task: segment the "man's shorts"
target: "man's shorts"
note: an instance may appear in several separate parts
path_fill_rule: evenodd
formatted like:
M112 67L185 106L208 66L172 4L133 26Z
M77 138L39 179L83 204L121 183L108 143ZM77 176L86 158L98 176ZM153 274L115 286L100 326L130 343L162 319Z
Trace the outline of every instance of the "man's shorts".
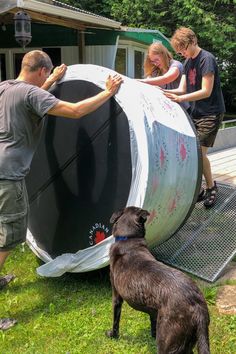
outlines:
M212 147L214 144L216 136L222 122L224 114L220 114L218 115L206 116L199 118L192 118L194 124L197 131L201 146L210 147Z
M25 241L26 237L28 217L28 198L25 184L25 180L18 181L4 180L0 180L0 251L7 251L13 249L17 245Z

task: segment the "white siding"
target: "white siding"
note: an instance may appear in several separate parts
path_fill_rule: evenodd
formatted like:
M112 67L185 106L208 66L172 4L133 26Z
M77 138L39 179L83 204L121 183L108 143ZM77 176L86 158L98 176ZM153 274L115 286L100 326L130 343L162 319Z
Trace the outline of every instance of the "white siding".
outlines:
M77 46L69 46L65 47L61 47L61 62L66 64L67 65L71 65L80 63L79 62L79 47Z
M117 49L116 45L105 45L107 46L101 45L102 46L96 45L98 46L86 46L85 49L85 63L88 64L93 64L98 65L112 69L114 69L114 61L116 53L116 49Z

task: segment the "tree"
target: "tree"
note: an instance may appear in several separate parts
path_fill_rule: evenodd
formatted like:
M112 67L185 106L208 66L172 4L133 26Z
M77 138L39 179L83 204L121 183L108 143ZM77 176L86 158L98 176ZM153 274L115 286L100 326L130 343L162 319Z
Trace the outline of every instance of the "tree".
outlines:
M100 1L94 0L61 0L61 2L66 3L66 4L80 8L83 10L91 12L98 15L108 17L108 18L111 17L111 6L107 0L98 0Z
M200 46L212 52L217 58L218 63L221 69L221 75L222 83L227 109L236 112L236 81L235 77L236 71L236 44L235 39L236 17L236 0L217 0L213 1L197 0L135 0L131 2L130 0L109 0L111 7L111 15L115 18L119 19L124 25L129 25L138 27L155 28L159 30L169 38L176 28L180 26L191 27L198 37Z
M123 25L160 30L165 36L170 37L176 28L180 26L191 27L198 37L200 46L212 52L216 57L221 70L221 75L222 83L227 109L236 112L236 43L235 39L236 17L236 0L211 0L213 1L200 0L100 0L99 4L96 0L65 0L63 1L100 15L106 16L115 20L120 21Z

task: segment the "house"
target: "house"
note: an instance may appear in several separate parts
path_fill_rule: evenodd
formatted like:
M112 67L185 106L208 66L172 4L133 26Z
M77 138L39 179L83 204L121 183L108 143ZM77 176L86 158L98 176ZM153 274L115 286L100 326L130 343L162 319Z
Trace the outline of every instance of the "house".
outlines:
M21 60L25 52L35 49L42 49L49 54L55 66L63 62L68 65L82 63L87 63L99 65L111 68L121 73L131 77L141 77L144 57L148 45L155 41L160 41L169 48L170 46L168 39L157 30L146 30L121 27L121 23L80 9L54 0L1 0L0 5L0 81L7 79L16 77L19 72ZM32 39L26 48L22 48L16 41L14 35L15 31L14 26L14 15L20 11L23 11L29 15L31 19L31 31Z

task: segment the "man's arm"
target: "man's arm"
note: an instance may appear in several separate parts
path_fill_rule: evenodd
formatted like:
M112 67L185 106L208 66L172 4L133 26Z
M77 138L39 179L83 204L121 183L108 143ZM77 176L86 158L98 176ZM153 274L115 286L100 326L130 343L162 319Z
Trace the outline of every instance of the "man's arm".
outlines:
M76 103L72 103L64 101L59 101L54 107L50 109L47 113L51 115L61 116L69 118L75 118L77 119L96 110L117 92L123 80L120 75L116 74L113 77L109 76L106 82L106 89L98 94L94 96Z
M67 69L67 66L65 64L61 64L60 66L55 67L52 73L41 87L42 89L47 90L52 86L55 82L63 77Z
M181 78L181 80L178 88L170 90L164 90L163 89L164 93L168 93L178 95L182 95L186 93L187 87L186 80L186 76L184 73Z
M208 97L211 95L214 83L214 75L213 73L209 73L205 75L204 75L202 79L202 82L201 89L194 92L188 94L184 94L180 96L177 95L172 93L170 93L174 91L167 91L166 90L165 95L171 99L172 101L180 103L180 102L193 101L197 101Z

